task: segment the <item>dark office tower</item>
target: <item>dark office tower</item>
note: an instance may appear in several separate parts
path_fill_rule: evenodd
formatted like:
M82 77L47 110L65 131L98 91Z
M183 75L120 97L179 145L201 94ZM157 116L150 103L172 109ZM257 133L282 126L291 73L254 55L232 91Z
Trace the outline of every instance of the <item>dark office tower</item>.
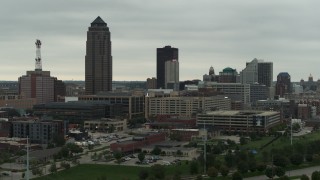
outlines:
M164 89L166 87L165 82L165 64L168 60L169 61L175 60L178 61L178 48L174 48L170 46L166 46L163 48L157 48L157 88L162 88Z
M282 72L278 74L277 79L275 91L276 91L275 94L276 96L283 97L285 94L290 93L291 93L291 79L290 75L286 72Z
M112 91L112 63L111 46L110 33L109 29L104 21L98 16L91 24L92 25L88 28L87 35L86 49L85 64L85 86L86 94L95 94L102 91Z
M272 86L273 76L273 62L267 62L261 61L259 62L258 63L258 83L261 84L268 86L266 87L270 87Z

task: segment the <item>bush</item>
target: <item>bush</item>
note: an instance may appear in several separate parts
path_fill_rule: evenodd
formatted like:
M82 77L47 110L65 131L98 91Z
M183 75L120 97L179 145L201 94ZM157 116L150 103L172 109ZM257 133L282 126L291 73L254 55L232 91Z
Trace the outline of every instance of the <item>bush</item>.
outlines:
M226 176L229 174L229 168L225 166L221 166L220 171L221 175L225 177Z
M261 172L265 170L266 168L266 164L264 163L258 163L257 168L257 170Z
M219 171L214 167L210 167L207 172L208 176L213 177L213 178L218 176Z
M299 154L294 154L290 156L290 161L293 165L297 165L297 166L303 163L304 158L303 155Z
M319 180L320 178L320 172L319 171L315 171L312 173L311 180Z
M305 158L307 162L312 162L313 160L313 155L311 154L306 154Z
M66 162L61 162L61 164L60 164L62 168L66 169L70 169L70 164Z
M300 178L300 180L309 180L309 177L307 175L303 174Z
M275 170L275 174L279 177L281 177L285 175L285 169L281 167L276 167Z
M271 167L267 167L269 168L266 168L265 173L265 175L269 178L273 178L275 175L275 168Z
M143 169L141 171L140 169L139 176L140 180L144 180L148 178L149 174L147 170Z

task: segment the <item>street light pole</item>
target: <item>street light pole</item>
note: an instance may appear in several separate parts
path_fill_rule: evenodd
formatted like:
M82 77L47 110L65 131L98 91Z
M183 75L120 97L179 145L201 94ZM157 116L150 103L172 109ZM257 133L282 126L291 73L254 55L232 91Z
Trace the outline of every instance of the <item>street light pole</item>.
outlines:
M27 138L27 160L26 175L26 179L29 180L29 144L28 135Z

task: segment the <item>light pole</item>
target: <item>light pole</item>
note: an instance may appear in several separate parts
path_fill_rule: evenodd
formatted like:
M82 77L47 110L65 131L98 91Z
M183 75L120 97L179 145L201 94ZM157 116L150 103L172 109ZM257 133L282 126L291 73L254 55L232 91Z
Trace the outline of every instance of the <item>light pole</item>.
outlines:
M290 136L291 145L292 147L292 135L293 137L292 132L292 124L293 126L292 121L292 116L290 117L291 131L291 138Z

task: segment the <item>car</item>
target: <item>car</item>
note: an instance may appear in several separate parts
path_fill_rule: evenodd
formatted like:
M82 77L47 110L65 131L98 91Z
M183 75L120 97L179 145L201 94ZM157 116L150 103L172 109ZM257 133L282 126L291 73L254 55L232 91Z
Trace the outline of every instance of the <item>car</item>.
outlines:
M5 176L9 176L9 173L7 172L2 172L1 175Z

